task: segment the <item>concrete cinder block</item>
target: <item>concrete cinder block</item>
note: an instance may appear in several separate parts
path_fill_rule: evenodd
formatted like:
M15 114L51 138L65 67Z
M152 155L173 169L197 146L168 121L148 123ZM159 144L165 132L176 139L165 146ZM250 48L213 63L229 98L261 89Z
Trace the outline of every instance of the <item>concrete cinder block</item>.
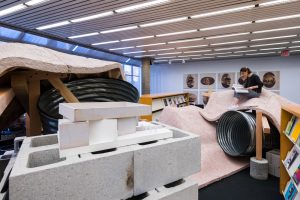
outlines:
M134 153L134 195L138 195L154 189L158 187L187 177L200 171L200 141L199 136L173 128L169 127L173 132L173 138L164 140L160 140L155 143L144 145L136 145Z
M99 120L89 121L89 144L91 145L96 144L107 141L110 142L110 141L114 141L116 140L118 135L117 124L117 119L102 119L104 120Z
M69 120L65 119L61 119L60 121L59 119L58 130L58 135L59 145L60 149L65 149L83 146L89 145L89 123L87 122L78 122L74 123Z
M118 135L120 136L128 134L134 133L136 132L137 118L135 117L131 117L127 118L121 118L117 119Z
M83 121L96 120L116 118L120 118L133 117L151 114L151 106L146 105L142 104L125 102L86 102L84 103L63 103L59 104L59 113L72 121Z
M88 153L81 156L70 156L66 158L59 158L58 144L36 147L31 147L31 142L27 142L22 145L9 179L10 200L15 200L21 198L25 200L55 199L66 200L98 199L105 200L112 200L125 199L133 196L133 147L125 147L119 148L114 151L92 153Z

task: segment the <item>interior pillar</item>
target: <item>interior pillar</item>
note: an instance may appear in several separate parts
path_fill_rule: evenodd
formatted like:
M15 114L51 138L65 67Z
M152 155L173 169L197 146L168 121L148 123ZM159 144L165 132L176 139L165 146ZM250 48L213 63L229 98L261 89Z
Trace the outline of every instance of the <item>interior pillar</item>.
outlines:
M142 94L150 94L150 58L143 58L142 61Z

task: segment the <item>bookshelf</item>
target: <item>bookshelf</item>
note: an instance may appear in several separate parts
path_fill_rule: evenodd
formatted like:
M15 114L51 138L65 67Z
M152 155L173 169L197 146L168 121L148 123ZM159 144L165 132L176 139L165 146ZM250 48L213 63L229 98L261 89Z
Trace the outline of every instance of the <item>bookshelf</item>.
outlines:
M159 118L160 114L165 107L168 106L172 106L181 107L189 105L189 97L188 93L165 93L163 94L146 94L141 96L139 102L139 103L144 104L151 105L152 109L152 115L142 116L141 115L141 119L149 121L154 121Z
M294 141L287 135L284 132L289 122L293 115L297 117L298 118L300 118L300 105L290 104L283 104L281 110L281 126L280 135L280 159L283 161L286 157L289 151L296 145L299 151L300 150L299 146L297 146ZM293 182L293 180L291 176L283 163L284 162L281 162L280 167L280 189L281 193L285 189L286 185L291 178Z

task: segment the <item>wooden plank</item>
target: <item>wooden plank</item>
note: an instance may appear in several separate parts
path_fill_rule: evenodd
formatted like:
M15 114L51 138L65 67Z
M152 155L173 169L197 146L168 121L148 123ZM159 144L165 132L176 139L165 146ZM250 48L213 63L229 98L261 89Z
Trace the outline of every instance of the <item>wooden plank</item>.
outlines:
M41 135L41 124L40 115L37 106L40 94L40 81L38 80L32 80L28 82L28 88L29 94L28 92L29 103L29 107L26 123L26 134L28 137L32 136Z
M270 134L270 126L268 120L266 116L262 116L262 123L263 133Z
M56 88L68 103L79 103L79 101L74 95L64 84L59 78L51 78L47 80L52 84L54 88Z
M12 88L0 88L0 117L1 115L5 110L11 102L15 96L14 92L13 92Z
M26 111L28 112L29 108L28 101L28 88L27 79L25 75L19 74L13 74L11 77L11 87L12 87L15 94L18 99Z
M262 160L262 113L261 111L257 111L256 114L256 159L258 160Z

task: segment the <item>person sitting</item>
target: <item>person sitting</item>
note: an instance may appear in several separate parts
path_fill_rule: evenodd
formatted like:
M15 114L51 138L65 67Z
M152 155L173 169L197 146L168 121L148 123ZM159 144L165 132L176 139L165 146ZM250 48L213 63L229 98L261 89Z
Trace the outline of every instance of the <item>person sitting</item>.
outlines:
M237 109L235 108L239 107L239 102L242 97L247 98L245 99L258 98L260 95L262 90L263 84L258 75L252 73L252 72L248 67L244 67L240 69L240 76L241 76L240 80L243 80L243 87L247 89L248 89L249 92L247 93L237 93L235 90L234 94L234 98L233 103L229 108L230 109Z

